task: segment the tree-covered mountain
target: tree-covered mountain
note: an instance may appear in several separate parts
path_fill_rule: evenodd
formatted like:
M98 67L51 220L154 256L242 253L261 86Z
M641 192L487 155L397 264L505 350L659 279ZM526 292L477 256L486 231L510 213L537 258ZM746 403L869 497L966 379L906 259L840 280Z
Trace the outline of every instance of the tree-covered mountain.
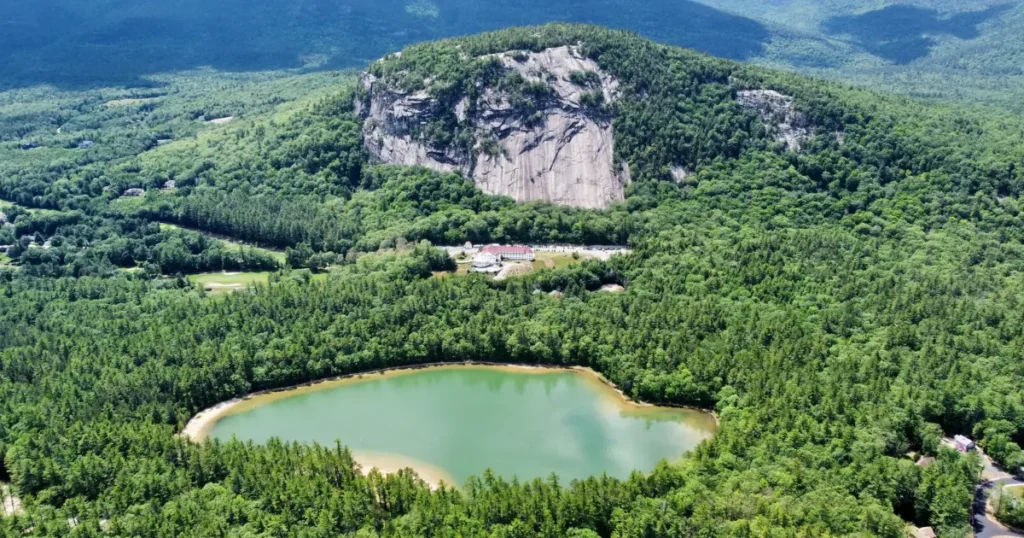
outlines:
M419 44L367 70L396 87L455 104L487 84L504 89L524 111L547 97L490 56L571 46L618 82L618 98L603 105L615 137L615 155L632 170L624 200L598 211L487 196L458 174L380 165L368 159L357 77L268 75L262 81L201 73L170 79L160 95L95 92L52 109L6 112L0 125L0 197L28 209L10 209L0 239L25 242L12 266L0 267L0 474L23 501L25 514L0 518L0 534L41 536L578 537L794 536L905 537L906 525L934 526L942 537L968 537L979 461L941 446L942 436L966 433L1008 470L1023 465L1024 420L1022 343L1024 124L1007 114L913 101L723 60L593 26L547 25ZM251 392L384 367L481 358L516 363L592 366L641 401L714 408L721 421L718 434L685 458L623 481L600 477L567 484L554 477L527 483L486 474L458 489L431 490L409 473L362 476L345 448L211 441L198 445L175 435L191 415L207 406ZM160 220L289 250L289 264L322 268L315 256L327 256L336 267L326 281L311 281L307 271L283 271L248 292L215 297L158 271L111 271L110 266L224 262L220 244L159 228ZM630 243L634 254L497 282L478 277L431 278L450 262L433 244L467 241ZM627 286L623 294L592 293L608 282ZM757 95L787 106L785 114L758 105ZM427 126L415 135L456 145ZM799 128L796 145L783 135L783 124ZM144 189L144 197L122 197L128 188ZM22 146L25 132L41 147ZM367 254L412 244L398 253ZM231 116L226 125L201 121Z
M115 85L152 86L152 75L208 67L228 72L355 67L418 41L522 25L558 21L590 23L631 30L658 41L688 47L724 57L795 69L816 75L919 96L993 103L1018 109L1024 81L1020 66L1024 55L1024 5L1018 0L900 0L879 2L787 0L764 2L745 0L656 0L640 2L621 0L496 1L444 0L273 0L257 3L226 0L212 3L195 0L11 1L0 4L0 86L10 89L49 83L65 89Z

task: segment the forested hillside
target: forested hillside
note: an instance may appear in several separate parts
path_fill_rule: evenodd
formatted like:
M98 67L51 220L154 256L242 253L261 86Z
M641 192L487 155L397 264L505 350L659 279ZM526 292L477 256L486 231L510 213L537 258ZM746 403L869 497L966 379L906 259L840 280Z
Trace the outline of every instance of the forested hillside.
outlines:
M878 1L746 0L650 0L642 2L623 0L494 1L448 0L268 0L256 7L240 0L221 0L213 4L196 0L108 0L85 2L66 0L9 1L0 6L0 89L16 89L48 84L67 91L113 86L159 87L169 74L208 68L229 73L356 67L415 42L529 24L572 22L598 24L634 31L652 39L725 57L792 69L824 77L917 96L994 104L1020 110L1024 73L1020 70L1024 56L1024 5L1018 0L894 0Z
M57 126L96 121L95 145L85 148L44 120L5 117L0 198L17 203L0 232L24 250L0 271L0 476L24 501L25 514L0 518L0 534L44 536L460 536L501 537L872 536L904 538L907 525L933 526L943 538L971 535L971 504L981 462L940 445L942 436L971 435L1004 468L1023 465L1024 224L1019 201L1024 179L1024 122L1012 116L893 97L722 60L595 26L547 25L416 45L369 70L410 90L428 87L440 99L457 100L497 73L489 53L573 45L619 81L620 97L609 106L618 157L633 170L626 200L599 212L485 196L459 175L373 164L363 148L354 76L307 75L301 85L279 78L230 84L193 108L175 94L109 111L105 100L66 107ZM568 484L556 477L525 483L487 473L461 488L432 491L411 473L361 475L346 448L211 441L198 445L175 435L196 411L249 392L390 366L462 360L590 366L642 401L713 408L721 419L719 433L685 458L623 481L600 476ZM467 241L629 243L634 254L497 282L477 276L432 278L452 263L435 245ZM218 241L158 224L165 221L289 251L288 266L249 291L213 297L175 276L225 261ZM806 125L806 138L794 146L778 138L778 126L740 102L744 91L785 95ZM257 250L233 252L240 264L258 268L266 259ZM35 132L42 147L22 149L16 131ZM257 105L234 100L227 88L260 94ZM593 293L608 282L626 286L623 294ZM314 281L303 267L320 270L333 267L326 281ZM921 454L937 458L930 466L914 465Z

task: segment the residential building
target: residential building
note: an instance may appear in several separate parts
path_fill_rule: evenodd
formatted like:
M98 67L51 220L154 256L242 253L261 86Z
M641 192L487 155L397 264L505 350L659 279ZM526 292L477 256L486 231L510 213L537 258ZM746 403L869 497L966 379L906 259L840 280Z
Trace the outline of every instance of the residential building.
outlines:
M968 453L966 452L972 451L976 448L975 443L967 437L960 435L956 435L954 438L954 445L957 450L963 453Z
M912 538L936 538L936 535L934 531L931 527L925 527L921 528L913 527L910 534Z

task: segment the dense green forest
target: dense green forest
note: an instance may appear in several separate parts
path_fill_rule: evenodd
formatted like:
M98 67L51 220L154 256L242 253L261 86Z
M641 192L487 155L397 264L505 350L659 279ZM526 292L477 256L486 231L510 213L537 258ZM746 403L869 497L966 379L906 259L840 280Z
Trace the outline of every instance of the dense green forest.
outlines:
M108 107L114 96L66 105L59 118L4 116L0 192L9 218L0 235L22 249L0 273L0 476L25 502L25 514L0 519L0 534L46 536L456 536L505 537L874 536L903 538L906 524L934 526L942 537L968 536L980 461L940 445L943 435L970 434L1006 469L1023 466L1024 225L1019 207L1024 171L1024 123L1006 114L912 101L726 61L594 26L548 25L417 45L372 70L415 87L428 76L454 100L489 74L487 60L465 59L492 52L574 44L621 82L621 96L612 106L617 157L630 163L634 179L624 201L603 212L527 203L485 195L458 175L373 165L362 150L352 77L323 74L238 81L213 88L192 108L185 81L157 100ZM477 360L593 367L638 400L715 409L721 420L718 434L684 459L622 481L601 476L566 484L556 477L525 483L487 473L458 489L431 490L410 473L361 475L346 448L208 441L199 446L175 435L195 412L232 397L341 374L439 361ZM634 254L497 282L480 277L430 278L451 261L432 245L466 240L629 243ZM287 268L248 292L211 297L172 273L277 264L256 250L233 251L197 232L159 227L165 221L289 251ZM815 129L801 151L791 151L734 100L737 90L768 87L789 95ZM324 282L300 268L324 253L341 260ZM88 149L60 125L93 124ZM41 148L22 149L19 131L35 133ZM627 286L623 294L592 293L608 282ZM683 182L671 179L673 165L693 170ZM920 453L937 457L930 467L914 465ZM409 243L401 254L364 255ZM226 126L197 121L235 116ZM129 188L144 189L144 196L121 196Z
M415 42L524 25L563 21L596 24L633 31L658 41L691 48L722 57L753 62L920 97L964 100L1021 109L1024 51L1024 4L1019 0L771 0L648 0L641 3L627 0L499 0L487 2L459 0L266 0L257 7L241 0L221 0L212 4L198 0L34 0L10 0L0 5L0 89L32 89L51 98L47 85L69 92L108 87L160 89L173 74L209 68L235 77L284 70L301 73L326 68L359 68L373 60Z

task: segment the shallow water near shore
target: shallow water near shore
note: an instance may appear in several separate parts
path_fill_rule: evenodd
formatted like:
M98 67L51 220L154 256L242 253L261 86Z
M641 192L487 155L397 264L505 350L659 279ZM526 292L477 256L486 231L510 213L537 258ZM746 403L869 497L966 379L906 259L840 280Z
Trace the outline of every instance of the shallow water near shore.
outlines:
M662 459L675 460L712 435L716 428L714 416L702 411L637 405L627 401L593 374L581 371L482 366L446 366L372 374L257 396L234 404L209 422L198 434L263 442L275 436L283 440L333 445L336 440L351 448L357 460L365 467L377 466L387 473L407 465L416 469L427 481L462 485L470 475L479 475L488 467L501 476L526 480L556 473L564 481L603 474L625 479L633 470L649 471Z

